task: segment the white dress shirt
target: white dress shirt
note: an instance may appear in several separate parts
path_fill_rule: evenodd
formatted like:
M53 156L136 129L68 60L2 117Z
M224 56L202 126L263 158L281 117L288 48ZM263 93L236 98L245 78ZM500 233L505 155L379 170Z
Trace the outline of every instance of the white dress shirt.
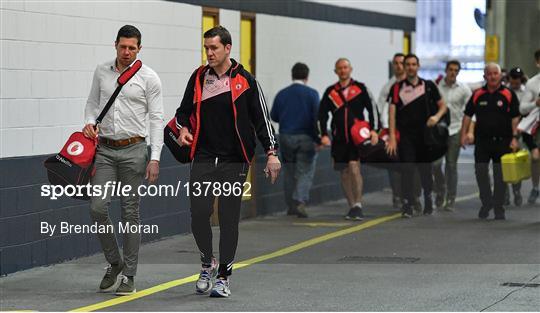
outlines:
M390 92L390 88L395 84L397 80L395 76L393 76L381 89L377 103L378 110L380 115L381 123L382 127L384 128L388 128L389 126L388 118L389 114L389 106L388 97Z
M99 126L99 136L114 140L125 139L138 136L145 137L149 134L151 150L151 160L159 161L163 142L163 104L161 82L157 74L149 67L143 64L141 68L123 87ZM116 82L121 73L116 69L116 60L98 65L94 73L92 85L85 109L85 124L95 124L98 116L117 86ZM147 115L150 129L147 132Z
M449 135L451 136L456 134L460 131L465 107L472 93L471 89L466 85L457 81L453 84L449 86L444 78L439 82L438 86L440 93L450 112L450 116Z
M526 84L524 93L520 101L520 112L522 115L526 115L530 113L533 109L537 107L536 105L536 101L539 97L540 91L540 72L538 74L529 79Z

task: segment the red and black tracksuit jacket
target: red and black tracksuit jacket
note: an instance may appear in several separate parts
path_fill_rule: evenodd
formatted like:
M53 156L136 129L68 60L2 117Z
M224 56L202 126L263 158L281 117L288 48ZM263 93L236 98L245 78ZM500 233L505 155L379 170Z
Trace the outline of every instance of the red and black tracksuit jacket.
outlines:
M332 112L332 120L331 124L332 138L335 143L347 143L352 142L350 135L350 128L353 126L355 119L360 120L368 121L370 126L371 130L377 130L380 124L378 120L378 113L376 108L373 104L369 93L366 87L363 83L353 80L350 83L347 87L342 88L339 82L327 88L321 100L319 109L318 126L319 132L321 136L328 135L327 125L328 119L328 112ZM346 98L342 90L348 87L348 92ZM368 118L364 117L367 111Z
M242 65L231 59L232 63L230 70L230 91L235 131L231 133L206 133L205 136L218 136L223 139L227 136L235 136L238 143L237 152L239 158L250 164L255 152L256 142L256 136L262 144L265 152L276 151L278 147L275 137L275 133L270 120L265 98L258 82ZM191 75L181 103L176 112L176 121L177 127L188 127L194 138L191 146L190 159L193 159L198 148L201 126L201 109L203 82L206 71L210 70L210 66L201 66Z

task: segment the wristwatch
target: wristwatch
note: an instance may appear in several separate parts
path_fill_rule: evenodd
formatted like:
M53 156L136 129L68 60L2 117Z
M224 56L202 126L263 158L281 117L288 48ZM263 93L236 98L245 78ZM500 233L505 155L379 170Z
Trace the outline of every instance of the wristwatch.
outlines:
M277 151L275 150L269 150L267 153L267 157L272 155L273 156L278 156Z

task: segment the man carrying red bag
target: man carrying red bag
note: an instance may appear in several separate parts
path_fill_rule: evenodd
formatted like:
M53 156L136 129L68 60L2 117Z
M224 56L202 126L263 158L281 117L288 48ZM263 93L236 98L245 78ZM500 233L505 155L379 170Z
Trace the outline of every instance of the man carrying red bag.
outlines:
M103 119L99 127L96 124L96 118L115 89L117 78L136 60L141 48L141 34L138 29L130 25L126 25L119 29L115 43L116 59L97 66L95 71L91 90L85 109L85 125L83 132L88 138L95 138L99 135L99 145L96 153L95 164L96 173L91 180L91 185L104 185L110 181L132 186L131 190L136 191L146 178L150 184L158 179L160 155L163 143L163 108L161 83L159 77L152 69L145 65L139 70L123 88L112 106ZM107 261L109 265L99 287L100 292L113 291L118 277L122 272L123 277L116 291L116 295L127 295L135 292L134 277L136 275L140 242L140 232L124 233L123 242L123 258L120 254L115 233L100 233L98 236ZM140 225L139 208L139 195L135 193L121 197L122 221L123 225ZM91 216L93 221L99 225L112 225L108 214L111 198L110 194L91 197ZM149 161L146 141L147 134L150 138L151 154ZM146 128L148 118L149 129Z
M335 64L335 72L339 79L337 83L327 88L321 100L319 111L318 128L321 135L321 144L325 146L332 146L332 157L334 161L334 169L341 172L341 181L350 209L345 218L352 220L362 220L364 217L361 204L363 183L361 174L358 150L351 137L351 128L356 120L369 121L370 130L369 135L372 144L378 144L378 135L375 129L379 128L378 114L371 94L365 85L351 78L352 66L347 58L339 58ZM327 126L329 111L332 115L332 143L329 138Z

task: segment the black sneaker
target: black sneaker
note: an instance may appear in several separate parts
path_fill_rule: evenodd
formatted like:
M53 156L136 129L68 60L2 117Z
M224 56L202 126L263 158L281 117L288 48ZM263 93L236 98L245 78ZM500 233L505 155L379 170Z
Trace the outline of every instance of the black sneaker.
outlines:
M443 207L444 205L444 194L438 194L436 195L435 204L436 208L439 209Z
M447 198L446 202L444 206L443 210L449 212L454 212L455 210L455 198Z
M490 216L489 215L490 208L485 208L487 207L482 206L478 214L478 217L481 219L486 219Z
M345 217L345 219L350 220L355 220L360 221L364 219L364 214L363 216L362 208L358 207L359 206L355 206L351 208Z
M99 289L100 292L109 292L113 290L116 283L119 275L122 271L123 267L124 267L123 262L120 263L115 265L109 264L106 268L106 272L100 284Z
M504 213L500 214L495 215L494 220L506 220L505 215Z
M424 206L423 215L431 215L433 214L433 210L432 197L430 196L428 196L424 198Z
M521 206L523 202L523 198L520 191L515 191L514 194L514 205L519 207L520 206Z
M308 215L305 209L305 204L303 203L298 204L298 205L296 209L296 213L297 217L302 218L307 218L308 216Z
M510 189L507 187L505 190L505 195L504 204L505 206L509 206L511 202L510 201Z
M130 295L136 292L135 286L134 284L134 280L133 276L122 276L122 280L120 285L117 289L115 294L119 296L123 296Z
M528 204L535 204L536 201L539 196L539 190L535 188L533 188L530 193L529 197L528 198Z
M497 220L505 220L505 208L503 207L497 207L499 208L494 208L494 219Z
M413 209L412 207L408 205L404 205L402 209L402 218L412 218L413 216Z
M416 213L416 215L421 215L422 213L422 205L420 201L420 198L416 198L415 202L414 203L412 208L413 208L414 213Z

